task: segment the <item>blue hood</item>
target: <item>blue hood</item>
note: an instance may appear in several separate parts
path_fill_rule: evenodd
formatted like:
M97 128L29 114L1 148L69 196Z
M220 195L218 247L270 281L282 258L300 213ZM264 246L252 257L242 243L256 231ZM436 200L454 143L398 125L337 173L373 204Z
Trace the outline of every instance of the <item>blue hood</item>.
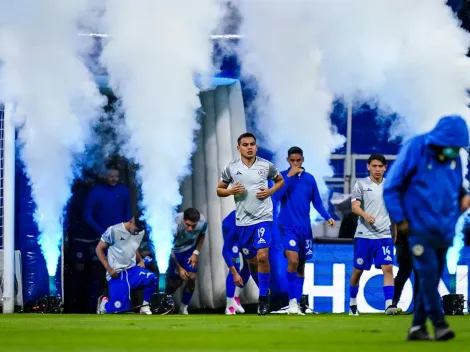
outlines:
M463 148L469 146L469 134L467 125L465 121L461 116L455 115L447 116L441 118L435 128L427 134L427 144L442 147L461 147Z

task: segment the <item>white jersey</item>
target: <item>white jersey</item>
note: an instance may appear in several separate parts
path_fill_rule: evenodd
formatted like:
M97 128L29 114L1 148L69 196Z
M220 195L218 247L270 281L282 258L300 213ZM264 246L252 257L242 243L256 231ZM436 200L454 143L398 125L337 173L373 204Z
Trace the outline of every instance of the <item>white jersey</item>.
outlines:
M195 247L197 239L199 235L204 235L207 231L207 222L204 216L201 214L198 222L192 232L187 231L184 225L184 213L181 212L176 215L175 220L173 251L176 253L180 253L188 250Z
M380 184L375 183L368 177L356 181L354 188L352 192L352 197L351 201L360 201L362 210L366 213L374 216L375 220L374 224L370 224L361 217L359 217L358 224L355 235L355 238L377 239L390 238L391 236L391 222L383 200L383 187L385 179L384 178Z
M114 225L108 228L101 238L101 240L109 245L107 257L109 265L118 272L127 270L135 266L136 266L136 252L140 245L146 231L142 231L137 235L131 234L125 227L123 223L120 224ZM106 276L108 281L112 278L107 272Z
M242 194L234 196L236 205L236 226L248 226L267 221L273 221L273 205L270 197L263 200L257 199L256 194L263 188L268 188L268 179L275 179L279 176L279 172L275 166L270 162L257 156L255 161L251 167L246 166L239 157L226 165L222 172L221 181L227 184L234 184L239 183L245 187L246 192Z

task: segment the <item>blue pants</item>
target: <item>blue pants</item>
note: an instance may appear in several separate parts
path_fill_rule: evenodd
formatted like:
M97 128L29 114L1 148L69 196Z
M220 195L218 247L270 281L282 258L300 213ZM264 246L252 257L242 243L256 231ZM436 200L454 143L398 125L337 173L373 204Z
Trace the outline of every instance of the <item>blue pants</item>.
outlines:
M149 302L151 296L155 291L158 284L158 279L156 275L148 270L135 266L127 270L120 272L118 277L108 281L109 300L106 304L105 308L108 313L115 313L121 311L130 309L131 295L131 290L138 288L144 288L144 300Z
M441 303L441 298L438 291L439 282L443 272L446 261L446 256L448 248L434 248L428 245L418 236L408 236L411 250L414 269L417 271L419 279L419 287L415 304L415 309L413 321L413 326L424 325L428 316L434 325L444 320L444 314Z
M183 252L175 253L174 254L178 264L188 272L197 273L197 267L193 268L188 262L192 255L193 255L194 247ZM166 274L168 278L173 279L179 279L179 273L176 265L170 256L168 268Z

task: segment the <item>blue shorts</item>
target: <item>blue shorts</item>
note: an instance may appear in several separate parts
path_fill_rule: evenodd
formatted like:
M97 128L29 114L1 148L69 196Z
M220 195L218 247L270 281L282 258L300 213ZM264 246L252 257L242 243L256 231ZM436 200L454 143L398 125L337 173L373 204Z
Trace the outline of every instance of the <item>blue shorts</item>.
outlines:
M299 260L303 261L311 259L313 256L312 246L313 244L313 235L311 227L295 226L283 226L279 226L279 227L282 238L283 248L284 250L288 250L298 252Z
M243 256L247 259L250 259L256 256L258 250L260 249L270 247L271 241L272 221L265 221L257 224L246 226L237 226L237 230L239 242L239 246L241 247Z
M370 270L373 262L376 268L380 269L382 265L392 265L394 261L394 248L392 238L380 239L375 239L355 238L354 243L354 268L361 270Z
M197 267L195 268L191 267L191 266L188 262L188 261L192 255L195 248L191 248L183 252L178 253L174 253L176 259L179 265L184 268L187 272L197 273ZM179 274L176 266L172 258L170 258L170 260L167 272L167 276L171 278L179 278Z

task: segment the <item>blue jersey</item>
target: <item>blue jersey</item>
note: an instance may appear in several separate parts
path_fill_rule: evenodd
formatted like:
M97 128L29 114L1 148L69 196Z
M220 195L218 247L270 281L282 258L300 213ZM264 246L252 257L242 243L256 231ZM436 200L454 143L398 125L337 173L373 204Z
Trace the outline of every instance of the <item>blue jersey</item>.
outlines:
M295 175L289 178L287 175L290 169L281 172L286 184L277 192L273 196L274 199L280 201L280 210L278 220L279 226L297 226L310 227L310 204L312 203L314 207L322 217L327 220L331 218L330 214L326 211L323 205L314 176L306 172L302 172L301 176Z
M430 132L413 138L402 148L388 175L384 188L383 194L386 206L392 221L399 223L406 219L409 223L410 235L422 236L428 240L428 244L434 247L445 247L452 244L456 223L460 215L460 199L464 194L462 165L460 159L439 161L435 147L466 147L469 143L468 129L464 120L458 116L449 116L441 119L435 128Z
M98 239L105 232L108 227L124 222L130 221L131 217L131 206L129 192L128 188L123 185L110 186L108 185L96 185L90 192L86 201L84 213L84 218L87 223L94 231Z

